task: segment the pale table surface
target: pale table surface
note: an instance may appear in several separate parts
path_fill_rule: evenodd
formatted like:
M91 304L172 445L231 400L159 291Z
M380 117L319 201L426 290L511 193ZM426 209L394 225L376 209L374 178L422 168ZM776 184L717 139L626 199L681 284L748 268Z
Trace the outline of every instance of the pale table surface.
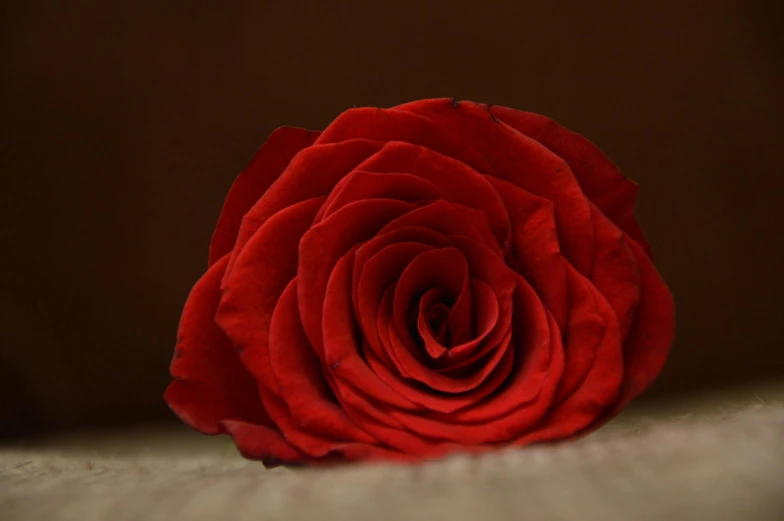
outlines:
M476 457L457 455L444 460L409 466L365 464L311 470L265 469L258 463L240 459L227 437L205 437L184 428L147 426L119 431L78 433L0 449L0 521L184 520L398 520L571 520L632 521L637 520L784 521L784 385L759 385L665 402L636 404L598 432L576 443L505 451Z

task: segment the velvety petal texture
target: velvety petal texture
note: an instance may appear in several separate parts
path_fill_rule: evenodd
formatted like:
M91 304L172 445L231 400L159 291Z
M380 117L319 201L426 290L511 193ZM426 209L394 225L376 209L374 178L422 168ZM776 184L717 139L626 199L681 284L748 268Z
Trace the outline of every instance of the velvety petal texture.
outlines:
M638 188L594 144L543 116L508 108L451 99L426 99L388 109L358 108L346 111L322 132L284 127L274 131L230 189L211 241L207 271L194 287L184 306L165 401L184 422L205 434L231 434L241 454L269 465L312 464L375 459L413 461L460 451L475 452L566 439L589 432L611 418L652 383L664 365L674 334L674 303L668 288L653 264L651 252L633 213Z

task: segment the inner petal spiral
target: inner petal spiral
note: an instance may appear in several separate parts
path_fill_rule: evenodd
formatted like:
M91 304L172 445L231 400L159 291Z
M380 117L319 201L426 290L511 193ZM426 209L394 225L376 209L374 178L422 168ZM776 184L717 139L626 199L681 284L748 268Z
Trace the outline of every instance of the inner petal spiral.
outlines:
M412 336L418 339L423 345L424 349L431 358L438 359L445 355L452 344L449 320L451 303L442 290L434 288L425 293L419 301L415 323L410 324L411 328L417 330ZM416 308L412 305L412 310Z

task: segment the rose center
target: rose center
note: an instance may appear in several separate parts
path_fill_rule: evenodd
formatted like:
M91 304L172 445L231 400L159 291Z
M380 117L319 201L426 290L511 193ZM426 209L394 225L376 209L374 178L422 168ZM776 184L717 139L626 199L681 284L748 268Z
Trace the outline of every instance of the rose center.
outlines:
M449 347L450 343L450 334L448 325L448 321L450 309L445 303L436 303L427 310L425 317L427 325L435 340L445 347Z

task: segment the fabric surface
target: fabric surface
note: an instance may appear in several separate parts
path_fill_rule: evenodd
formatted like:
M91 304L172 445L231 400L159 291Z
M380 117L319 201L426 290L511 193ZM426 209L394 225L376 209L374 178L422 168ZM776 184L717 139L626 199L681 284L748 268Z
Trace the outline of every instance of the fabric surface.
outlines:
M132 449L122 447L138 434L132 433L79 446L66 443L24 448L4 448L0 454L0 518L6 521L189 520L396 520L400 519L457 520L699 520L779 521L784 518L784 405L761 404L738 412L652 420L647 426L639 421L613 424L582 441L558 446L541 446L473 457L460 455L419 465L360 465L310 470L264 470L260 464L239 459L226 439L161 434L131 443Z

